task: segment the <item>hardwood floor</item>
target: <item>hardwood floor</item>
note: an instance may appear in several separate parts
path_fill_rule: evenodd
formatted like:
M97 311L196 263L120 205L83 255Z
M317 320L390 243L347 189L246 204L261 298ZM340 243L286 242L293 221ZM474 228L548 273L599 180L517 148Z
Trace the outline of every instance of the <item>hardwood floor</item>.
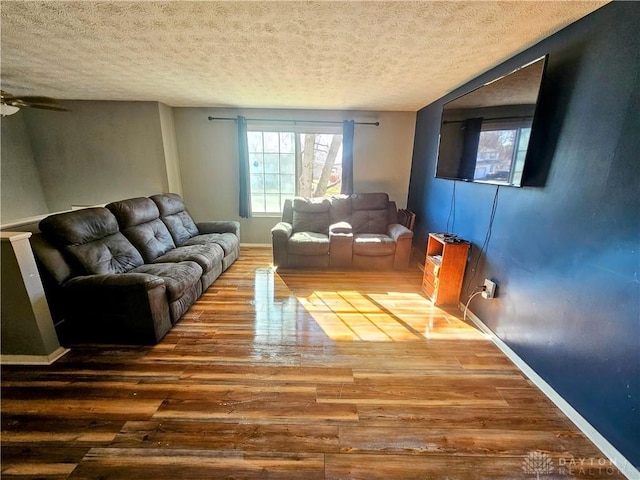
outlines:
M223 478L334 479L569 479L624 478L602 455L480 332L459 319L459 312L436 309L420 294L421 272L273 272L270 248L244 247L240 258L197 302L159 345L152 347L78 346L52 366L2 367L2 479L204 479Z

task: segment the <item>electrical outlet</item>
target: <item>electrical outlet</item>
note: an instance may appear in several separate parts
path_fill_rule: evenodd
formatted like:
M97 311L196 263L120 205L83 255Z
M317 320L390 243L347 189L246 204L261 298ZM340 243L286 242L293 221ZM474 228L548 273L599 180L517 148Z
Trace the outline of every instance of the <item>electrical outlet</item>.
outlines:
M482 297L486 299L490 299L495 297L495 295L496 283L488 279L485 279L484 283L485 289L482 293Z

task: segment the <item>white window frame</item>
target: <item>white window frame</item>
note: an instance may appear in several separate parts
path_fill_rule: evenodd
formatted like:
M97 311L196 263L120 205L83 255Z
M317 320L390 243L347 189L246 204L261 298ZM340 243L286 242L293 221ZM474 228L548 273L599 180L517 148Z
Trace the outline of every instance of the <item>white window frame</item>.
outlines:
M247 122L247 135L250 132L279 132L292 133L296 135L303 134L320 134L343 135L342 126L338 125L308 124L283 124L279 123L259 122ZM283 200L281 202L279 211L257 211L252 208L252 214L255 217L279 217L282 213L282 208ZM295 182L293 195L297 195L298 187L299 172L295 171L294 174ZM253 173L250 166L250 189L253 187L251 177ZM253 198L252 200L252 206L253 208ZM250 157L252 152L249 152ZM343 160L340 158L340 162ZM250 164L252 163L250 158Z

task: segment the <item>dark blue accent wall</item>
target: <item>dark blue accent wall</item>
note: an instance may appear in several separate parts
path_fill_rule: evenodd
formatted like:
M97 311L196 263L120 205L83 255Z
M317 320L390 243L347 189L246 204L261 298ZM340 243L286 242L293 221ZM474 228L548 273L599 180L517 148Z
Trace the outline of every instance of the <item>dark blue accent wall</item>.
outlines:
M640 2L612 2L418 112L408 205L417 215L415 247L424 248L428 232L451 231L473 243L461 301L466 302L470 293L488 277L498 282L497 299L485 300L476 295L469 308L636 467L640 467L640 10ZM479 253L487 234L496 186L455 182L455 211L450 214L454 181L434 178L442 104L466 91L544 54L550 55L541 95L540 122L532 138L533 156L529 177L541 186L517 188L499 187L493 227L486 251Z

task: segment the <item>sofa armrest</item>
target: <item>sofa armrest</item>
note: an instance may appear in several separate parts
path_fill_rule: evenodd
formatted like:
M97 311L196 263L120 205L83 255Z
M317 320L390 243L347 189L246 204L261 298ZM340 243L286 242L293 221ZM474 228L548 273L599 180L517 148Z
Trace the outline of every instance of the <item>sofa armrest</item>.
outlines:
M400 224L390 224L388 228L388 234L393 238L396 243L396 248L394 256L393 269L405 269L409 267L412 243L414 232Z
M200 234L221 233L231 233L235 234L240 239L240 223L237 221L209 221L207 222L200 222L196 223L196 225Z
M273 239L283 239L287 240L292 235L293 231L293 227L290 223L284 222L278 222L271 230L271 234Z
M353 251L352 253L354 236L352 226L349 222L342 221L330 225L329 230L329 257L330 267L335 268L349 268L352 263Z
M401 239L413 239L413 232L406 227L400 224L395 223L388 226L388 235L394 239L397 243Z
M287 268L288 264L288 254L287 247L289 239L293 233L293 226L289 223L280 221L271 229L272 241L273 264L277 267Z
M343 221L339 222L330 225L329 230L329 236L338 235L353 235L353 228L351 224L347 222Z
M64 283L61 290L65 305L64 314L64 327L71 343L97 343L156 344L172 327L165 282L162 278L154 275L141 273L123 273L121 274L93 275L76 277Z

